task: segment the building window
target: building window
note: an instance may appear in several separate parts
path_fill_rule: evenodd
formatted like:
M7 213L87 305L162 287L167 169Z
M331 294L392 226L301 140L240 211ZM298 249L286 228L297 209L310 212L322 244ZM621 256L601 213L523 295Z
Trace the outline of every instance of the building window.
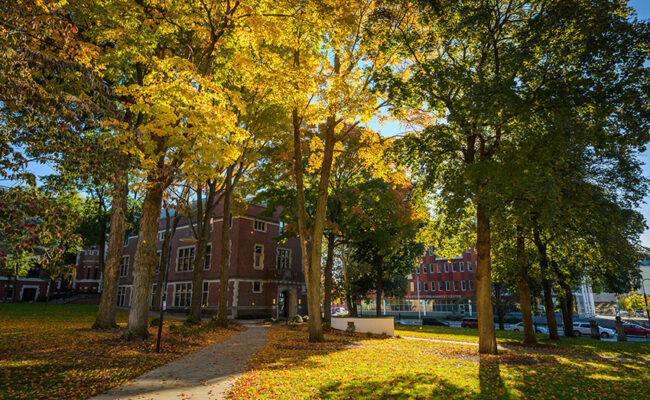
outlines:
M436 291L436 286L435 282L431 282L430 289L432 291Z
M157 283L153 283L152 287L151 296L151 306L153 309L154 305L155 299L155 294L157 286Z
M125 236L124 245L124 247L127 247L129 243L129 239L128 232Z
M157 259L158 259L155 271L155 274L159 274L161 265L161 258L162 252L163 251L159 250L157 252Z
M193 245L192 247L178 248L177 266L176 271L180 272L189 271L193 271L193 264L195 256L195 249Z
M165 232L163 231L158 233L158 241L162 242L163 241L164 241L165 236Z
M428 291L428 286L427 282L424 282L423 285L423 291Z
M472 263L471 261L467 261L467 269L470 273L472 270Z
M457 264L456 262L452 262L452 272L456 272L457 270Z
M285 222L281 221L279 221L279 234L283 234L285 230Z
M464 291L466 290L466 282L463 280L461 280L461 290Z
M262 291L262 285L260 281L254 281L253 284L253 292L256 293L261 293Z
M176 283L174 287L175 287L174 294L174 306L179 307L189 307L191 302L192 286L192 282L186 283Z
M291 250L289 249L284 249L278 248L277 251L277 255L276 268L279 269L289 269L290 267L290 260Z
M458 291L458 283L457 281L453 281L453 289L454 291Z
M208 306L209 290L209 282L203 282L202 301L202 305L203 307L207 307Z
M449 291L450 289L450 285L449 281L445 281L445 291Z
M429 265L429 272L432 273L434 272L434 264L432 263L430 264Z
M121 261L120 268L120 277L126 277L128 273L129 260L129 256L127 255L128 256L123 256Z
M205 255L204 270L209 270L211 267L211 244L209 244L206 246Z
M410 284L410 291L413 292L414 292L414 282L411 281Z
M125 305L125 301L126 287L124 286L120 286L118 287L117 296L117 306L122 307L126 306Z
M462 272L464 271L464 264L463 262L459 262L459 271Z
M438 283L438 291L443 291L443 283L444 282L440 281Z
M474 290L473 280L469 280L468 282L469 290Z
M258 269L262 269L264 264L264 246L260 244L256 244L254 247L254 268Z
M448 263L444 263L444 272L449 272L449 265Z
M418 265L415 270L415 274L419 274L419 271L420 269Z
M442 272L441 268L441 264L439 263L437 263L437 272L440 273Z
M256 220L254 222L254 229L255 231L266 232L266 223L262 221Z

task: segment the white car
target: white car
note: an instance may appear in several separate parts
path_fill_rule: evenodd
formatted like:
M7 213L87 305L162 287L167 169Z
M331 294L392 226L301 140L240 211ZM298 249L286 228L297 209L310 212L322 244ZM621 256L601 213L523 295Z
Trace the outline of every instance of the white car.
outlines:
M579 337L583 335L587 336L591 336L591 326L589 322L573 322L573 332L576 337ZM614 330L600 326L598 326L601 338L609 338L615 336L616 332Z
M523 332L523 321L518 323L510 326L508 329L515 332ZM546 326L538 325L533 329L535 329L535 333L537 333L548 334L548 330Z

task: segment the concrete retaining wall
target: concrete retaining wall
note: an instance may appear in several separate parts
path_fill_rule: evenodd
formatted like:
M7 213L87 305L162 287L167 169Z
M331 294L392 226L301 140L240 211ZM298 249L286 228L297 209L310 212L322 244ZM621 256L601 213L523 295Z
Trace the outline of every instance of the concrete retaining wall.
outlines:
M359 318L337 317L333 317L331 321L331 328L344 331L348 329L348 322L353 322L355 326L355 332L369 332L375 334L385 334L390 336L394 336L394 318L390 317L378 318Z

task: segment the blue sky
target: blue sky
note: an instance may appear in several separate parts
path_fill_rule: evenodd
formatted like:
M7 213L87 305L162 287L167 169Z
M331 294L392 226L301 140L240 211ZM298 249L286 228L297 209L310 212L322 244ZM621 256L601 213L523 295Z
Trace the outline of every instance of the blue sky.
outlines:
M400 126L397 122L388 122L381 126L374 120L368 125L372 128L380 132L385 136L393 136L398 135L404 131L404 128ZM635 8L640 19L650 19L650 0L632 0L628 3ZM53 173L53 169L46 165L34 164L30 168L36 175L45 175ZM641 155L641 159L645 165L643 167L644 176L650 177L650 150L647 150ZM650 224L650 195L646 195L645 202L639 209ZM642 237L642 244L650 248L650 229L646 229ZM9 185L11 182L4 181L0 180L0 185Z

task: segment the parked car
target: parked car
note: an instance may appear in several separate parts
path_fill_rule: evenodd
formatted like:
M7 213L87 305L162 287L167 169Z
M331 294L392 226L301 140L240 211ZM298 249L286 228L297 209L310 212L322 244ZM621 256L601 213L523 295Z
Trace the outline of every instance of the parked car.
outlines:
M639 325L633 324L624 324L623 326L624 330L627 335L640 336L645 336L646 338L650 338L650 329L644 327Z
M422 320L422 325L435 326L442 326L449 327L450 325L448 322L439 320L435 318L428 317L424 317Z
M645 315L643 310L636 310L635 312L635 316L638 317L644 317L644 315Z
M507 329L509 330L517 332L523 332L523 322L520 322L511 326ZM536 325L534 329L535 329L535 333L537 333L548 334L548 330L546 326L538 325Z
M461 327L464 328L478 328L478 322L477 318L472 318L466 317L462 319L461 323Z
M573 332L576 337L579 337L583 335L587 336L591 336L591 326L589 322L573 322ZM600 326L598 326L601 338L609 338L615 336L615 331L611 329Z

